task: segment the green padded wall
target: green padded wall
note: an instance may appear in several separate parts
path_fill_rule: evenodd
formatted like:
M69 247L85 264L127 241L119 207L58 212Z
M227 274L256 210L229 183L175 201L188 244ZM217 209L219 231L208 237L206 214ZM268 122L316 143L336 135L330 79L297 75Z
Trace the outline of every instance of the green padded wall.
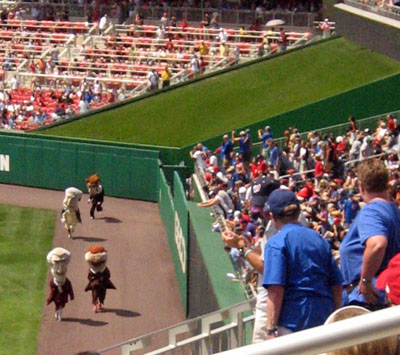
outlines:
M159 198L158 202L160 215L167 233L168 242L171 254L174 264L183 306L187 315L187 274L188 266L187 262L188 248L187 238L188 230L188 213L186 207L186 202L182 200L182 192L184 198L184 191L178 175L176 174L174 178L175 189L179 191L176 195L176 201L177 209L168 184L162 169L159 169Z
M142 152L138 152L133 148L96 144L87 144L65 140L61 141L32 137L26 135L0 134L0 161L8 159L9 169L0 169L0 183L5 183L61 190L71 186L77 187L86 191L85 178L96 172L100 175L107 195L111 196L153 201L157 201L157 189L158 185L157 174L159 167L159 162L156 153L152 152L154 158L142 157Z

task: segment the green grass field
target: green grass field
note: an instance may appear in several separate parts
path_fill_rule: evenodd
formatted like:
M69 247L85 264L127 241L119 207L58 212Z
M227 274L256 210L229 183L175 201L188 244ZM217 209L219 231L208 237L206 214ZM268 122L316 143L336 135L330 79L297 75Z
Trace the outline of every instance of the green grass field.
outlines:
M155 96L80 120L40 132L44 134L136 143L180 147L241 127L345 91L400 72L400 63L344 39L340 38L299 50L288 54L177 89L164 94Z
M6 205L0 205L0 335L0 354L8 355L13 354L37 354L37 344L45 296L45 286L47 271L46 255L51 248L55 224L55 211L17 207Z

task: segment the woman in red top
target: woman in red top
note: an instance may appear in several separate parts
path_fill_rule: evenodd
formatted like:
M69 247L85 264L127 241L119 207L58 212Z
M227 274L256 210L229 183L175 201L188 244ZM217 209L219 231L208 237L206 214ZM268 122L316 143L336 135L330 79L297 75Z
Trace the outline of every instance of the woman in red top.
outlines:
M317 154L315 157L316 163L315 167L315 171L314 176L317 178L322 177L323 173L324 173L324 169L322 161L322 159L321 155Z

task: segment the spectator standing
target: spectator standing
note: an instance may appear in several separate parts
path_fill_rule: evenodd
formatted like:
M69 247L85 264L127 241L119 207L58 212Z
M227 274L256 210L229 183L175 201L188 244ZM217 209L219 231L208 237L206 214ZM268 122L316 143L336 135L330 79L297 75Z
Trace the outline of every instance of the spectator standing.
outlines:
M268 146L267 141L271 139L273 139L273 134L269 125L267 125L264 130L264 133L260 128L258 131L258 136L259 138L262 142L262 153L261 153L266 159L268 155L267 152Z
M84 99L84 95L82 95L79 102L79 110L80 114L81 114L85 113L89 111L89 105Z
M375 287L376 278L387 266L390 259L400 251L400 213L396 204L390 201L388 190L389 175L384 163L376 159L369 159L361 162L357 169L361 196L366 204L355 219L340 246L341 268L344 280L345 289L343 305L359 305L372 310L378 309L386 306L384 292L378 292Z
M390 114L388 115L387 116L387 127L389 131L394 132L397 130L397 125L394 117Z
M54 44L52 49L50 53L52 61L55 64L53 65L58 65L59 59L59 55L60 53L58 49L55 44Z
M342 278L339 270L332 256L329 244L314 231L299 225L297 221L300 213L300 207L295 194L289 190L276 189L268 198L268 208L273 225L279 232L272 237L266 245L264 254L267 261L264 266L263 286L268 289L267 310L267 338L271 339L277 336L306 329L323 324L333 310L340 307L342 290Z
M243 131L240 132L240 137L235 137L235 131L232 131L232 143L239 142L239 153L242 157L243 160L247 163L249 163L251 155L251 149L250 151L251 145L250 134Z
M201 26L204 28L208 28L210 25L209 13L208 15L207 11L204 16L204 18L201 23Z
M161 19L160 20L161 26L164 28L166 28L168 24L168 19L167 14L165 11L162 15Z
M135 0L129 0L129 17L133 19L135 18Z
M202 40L200 43L199 48L198 47L200 56L208 55L209 51L209 48L206 43Z
M190 151L190 157L196 161L199 167L200 167L204 170L205 170L207 165L206 162L206 156L207 158L206 152L203 151L203 147L202 143L198 143L193 149L194 150Z
M218 36L221 43L224 44L226 43L228 39L228 35L226 30L225 29L221 27L219 33L219 35Z
M278 41L278 46L279 52L283 52L286 51L287 44L288 40L287 41L287 36L284 29L282 27L280 30L280 35Z
M218 12L214 12L212 15L212 17L210 21L210 27L214 29L218 29L219 25L218 24L218 16L219 16Z
M270 164L278 173L279 174L280 173L281 157L281 153L278 147L274 141L273 140L269 140L270 150L269 152Z
M370 135L363 137L363 141L360 147L359 160L363 160L363 159L367 158L373 154L373 148L374 150L373 144L373 140L372 136L368 136Z
M170 82L172 75L171 71L169 69L167 64L161 74L162 84L162 88L168 87L170 86Z
M221 153L222 163L223 168L226 169L231 165L231 154L233 150L233 145L232 141L226 133L223 137L223 140L220 153Z
M155 69L151 69L148 74L147 77L149 81L150 87L149 85L149 90L152 91L158 89L159 81L159 76L156 70Z
M349 227L355 218L360 209L359 202L354 200L354 195L353 191L350 191L347 198L344 203L344 207L345 227L347 228Z
M102 33L106 30L107 26L107 20L108 22L107 14L104 14L100 19L99 24L99 28L100 34L104 34Z
M17 91L19 87L19 83L18 78L14 75L11 80L10 82L11 84L11 90L13 91Z
M329 23L329 19L327 18L325 18L325 19L319 26L323 34L323 39L329 38L331 34L331 31Z
M196 77L199 75L200 71L200 62L196 55L193 55L190 63L191 67L192 74L195 78Z

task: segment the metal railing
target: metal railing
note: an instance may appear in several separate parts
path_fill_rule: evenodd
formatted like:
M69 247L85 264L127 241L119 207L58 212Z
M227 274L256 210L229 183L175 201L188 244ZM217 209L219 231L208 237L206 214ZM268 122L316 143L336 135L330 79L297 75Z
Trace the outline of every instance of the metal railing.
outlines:
M312 28L314 21L319 19L320 17L319 13L307 12L266 11L260 13L255 11L242 9L232 10L209 8L204 8L200 9L196 8L170 7L166 9L162 7L140 7L135 11L142 14L145 20L155 21L159 21L165 11L168 18L175 17L179 21L184 20L188 22L200 22L204 19L205 13L213 14L218 12L218 19L220 24L233 24L237 25L244 24L253 24L257 20L260 26L264 26L267 21L274 19L281 19L285 21L285 26L298 27L305 27Z
M344 0L345 5L350 5L354 7L380 15L386 17L397 20L400 20L400 7L395 5L387 5L385 0L379 2L374 0Z
M325 353L376 340L400 334L400 307L398 306L382 310L325 325L294 333L263 342L223 352L224 355L274 355L278 354L293 355L308 355Z
M208 196L204 193L204 189L207 185L203 169L196 163L194 164L195 170L194 177L193 181L196 183L198 191L200 192L200 196L203 202L208 201ZM244 289L245 296L249 299L256 297L256 291L252 284L247 282L242 276L242 271L241 269L237 279L241 281ZM219 229L221 233L225 231L227 227L226 226L225 218L223 214L213 206L211 208L213 216L215 217Z
M183 322L176 325L125 341L125 342L103 349L97 350L98 353L102 354L118 350L124 355L133 355L144 351L148 354L190 354L203 355L216 353L225 350L242 346L246 344L246 334L253 329L254 315L248 315L255 305L255 298L230 307L226 308L192 319ZM156 349L154 343L158 343L161 341L165 344Z
M362 159L357 159L351 160L344 162L345 167L346 166L352 165L354 166L361 162L361 161L371 159L378 158L382 158L387 156L391 154L391 151L387 151L382 153L369 156ZM315 169L311 169L309 170L308 170L291 174L283 175L279 177L279 180L286 179L292 177L303 176L315 172ZM296 184L299 184L304 182L303 180L299 179L300 180L296 180Z
M247 345L246 333L252 330L254 322L254 315L247 316L248 312L252 310L255 304L255 298L230 307L180 323L170 327L131 339L113 346L98 350L98 353L103 354L113 351L120 351L124 355L133 355L139 353L154 354L189 354L202 355L220 353L226 355L273 355L277 354L294 355L304 355L319 354L346 348L352 346L400 334L400 306L393 307L344 320L294 333L256 344ZM164 345L157 347L160 339L164 339Z
M241 9L193 8L189 7L168 7L168 8L152 6L146 7L143 6L135 8L135 12L141 14L146 21L159 21L163 13L167 12L168 18L174 17L179 21L185 20L189 22L198 22L202 21L206 13L218 13L219 24L233 24L237 25L244 24L253 24L257 21L262 26L268 21L274 19L281 19L285 21L285 26L298 27L306 27L311 28L314 21L320 19L321 15L316 12L265 11L259 12L253 10ZM94 9L94 1L91 5L74 3L70 1L65 1L58 3L54 3L50 1L43 3L36 2L10 1L0 1L0 7L7 6L17 5L24 10L22 16L25 18L31 18L33 8L38 9L40 19L45 19L50 16L53 16L61 12L66 11L70 17L74 17L85 18L90 10ZM107 13L109 17L123 21L127 18L122 14L117 5L101 5L98 10L101 13Z
M351 125L347 122L322 128L299 133L302 140L306 140L309 134L312 132L322 137L331 133L333 133L335 137L346 134L346 129ZM380 119L385 119L388 114L390 114L400 122L400 110L398 111L390 112L357 120L356 123L359 130L363 130L367 128L371 129L371 130L376 128L376 124ZM273 140L276 144L281 150L285 148L286 137L280 137ZM253 143L253 147L259 146L261 151L262 146L262 142Z

